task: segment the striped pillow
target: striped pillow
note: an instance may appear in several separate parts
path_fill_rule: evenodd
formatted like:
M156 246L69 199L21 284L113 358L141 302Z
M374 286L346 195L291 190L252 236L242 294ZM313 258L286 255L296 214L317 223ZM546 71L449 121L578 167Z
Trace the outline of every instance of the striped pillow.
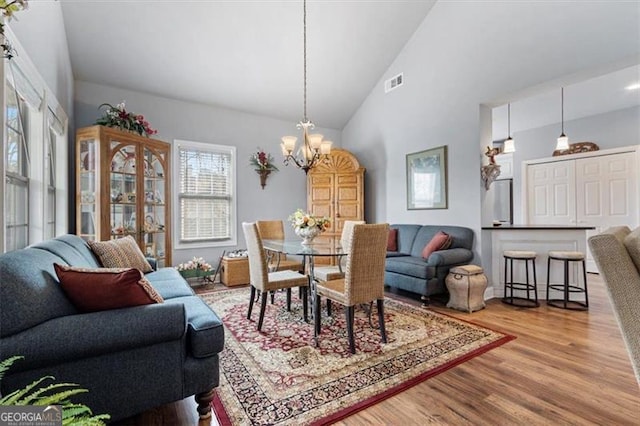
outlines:
M144 273L152 272L153 269L143 254L136 242L132 236L127 236L123 238L100 242L90 241L88 243L91 249L99 259L103 267L108 268L133 268L138 269Z

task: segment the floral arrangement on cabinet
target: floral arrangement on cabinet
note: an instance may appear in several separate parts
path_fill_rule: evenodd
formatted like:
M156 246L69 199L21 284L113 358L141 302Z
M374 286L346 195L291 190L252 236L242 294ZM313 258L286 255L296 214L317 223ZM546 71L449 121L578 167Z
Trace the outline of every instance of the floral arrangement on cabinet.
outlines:
M101 104L99 108L106 107L105 111L105 115L96 120L95 124L109 127L113 127L134 132L142 136L150 136L158 133L157 130L152 129L148 121L146 121L143 115L130 112L125 110L125 101L123 101L115 106L107 103Z

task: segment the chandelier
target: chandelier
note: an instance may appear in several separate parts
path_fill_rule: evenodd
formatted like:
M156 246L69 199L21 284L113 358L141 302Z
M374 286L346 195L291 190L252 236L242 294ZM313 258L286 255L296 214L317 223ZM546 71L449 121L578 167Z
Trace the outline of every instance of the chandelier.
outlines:
M310 134L310 131L314 129L314 124L307 118L307 56L306 49L307 45L306 28L306 0L303 3L303 73L304 86L303 109L303 120L298 123L296 127L303 131L303 144L294 155L296 145L297 137L293 136L283 136L281 145L285 166L292 162L299 168L303 169L305 174L322 160L327 158L330 153L332 142L327 140L323 140L323 135L319 134Z

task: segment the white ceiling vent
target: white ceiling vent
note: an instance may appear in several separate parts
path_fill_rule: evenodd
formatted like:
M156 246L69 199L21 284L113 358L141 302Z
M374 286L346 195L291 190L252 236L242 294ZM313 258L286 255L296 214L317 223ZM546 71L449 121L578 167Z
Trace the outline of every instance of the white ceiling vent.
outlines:
M385 81L384 86L385 93L387 93L399 87L403 84L403 73L401 73Z

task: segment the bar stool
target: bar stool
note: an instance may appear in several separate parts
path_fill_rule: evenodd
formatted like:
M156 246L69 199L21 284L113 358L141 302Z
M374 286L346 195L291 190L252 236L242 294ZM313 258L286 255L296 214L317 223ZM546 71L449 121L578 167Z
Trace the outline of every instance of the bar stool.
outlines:
M520 307L531 308L539 306L537 295L537 283L535 261L537 254L535 251L528 251L508 250L503 252L503 256L505 260L504 273L504 296L501 302ZM525 266L526 282L514 282L513 275L513 260L525 261ZM524 297L517 297L513 295L513 290L526 291L528 296ZM533 272L533 284L530 283L529 276L529 261L531 261ZM530 291L533 291L534 298L531 298ZM510 295L507 297L507 290L510 290ZM508 265L510 270L510 276L508 273ZM509 276L509 280L506 278Z
M569 251L548 251L547 274L547 285L546 294L547 304L552 307L574 310L588 310L588 298L587 281L585 261L585 256L583 252ZM550 284L550 270L551 260L563 261L564 267L564 282L561 284ZM569 283L569 262L582 262L584 288L578 286L578 277L576 276L575 285ZM563 292L563 299L549 299L549 289ZM569 299L570 293L584 293L585 298L584 302Z

